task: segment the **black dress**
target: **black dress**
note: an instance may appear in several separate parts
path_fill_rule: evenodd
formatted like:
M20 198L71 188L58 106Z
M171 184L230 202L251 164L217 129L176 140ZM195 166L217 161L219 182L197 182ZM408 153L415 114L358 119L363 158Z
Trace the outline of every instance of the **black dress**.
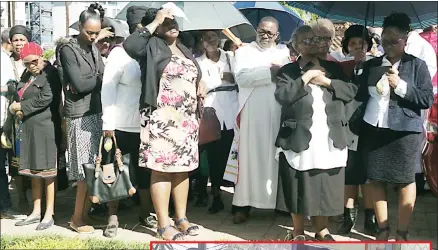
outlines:
M18 86L18 91L24 88L21 100L21 108L24 115L20 128L19 134L20 142L20 164L19 174L32 177L47 178L56 177L57 171L57 145L59 145L61 138L61 134L60 117L58 109L61 98L61 83L56 68L49 64L42 70L41 74L35 77L28 73L24 73Z

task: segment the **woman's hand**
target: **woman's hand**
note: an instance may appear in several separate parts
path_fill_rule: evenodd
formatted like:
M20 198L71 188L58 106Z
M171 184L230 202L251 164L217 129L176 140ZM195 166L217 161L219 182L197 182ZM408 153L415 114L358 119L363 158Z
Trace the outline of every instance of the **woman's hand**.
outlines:
M170 9L162 9L160 10L159 10L155 18L155 20L160 26L163 23L166 18L173 19L174 19L174 16L172 14L172 10Z
M318 76L314 78L309 82L312 84L324 87L330 87L331 81L331 80L324 75L318 75Z
M16 102L13 102L11 105L11 109L12 113L16 114L18 110L19 112L21 109L21 104Z
M207 88L204 81L202 80L201 80L198 85L197 96L201 97L205 97L207 94Z
M22 111L17 111L15 114L18 119L21 120L23 119L24 115Z
M366 53L364 51L360 50L357 51L353 53L354 61L357 63L361 62L365 62L366 60Z
M319 69L314 68L310 70L306 71L302 77L302 79L304 83L304 85L306 85L313 79L318 76L323 76L325 73Z
M107 27L102 29L101 30L97 38L96 37L96 42L98 42L98 41L103 39L108 38L114 37L114 32L112 32L110 31L111 27Z
M398 70L390 68L386 74L389 83L392 88L396 89L400 80L399 74Z

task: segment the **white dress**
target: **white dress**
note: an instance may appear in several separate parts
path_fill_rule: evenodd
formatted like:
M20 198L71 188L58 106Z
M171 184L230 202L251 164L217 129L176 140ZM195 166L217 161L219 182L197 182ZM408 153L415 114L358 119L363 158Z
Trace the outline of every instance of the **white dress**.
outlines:
M274 96L276 85L272 83L270 69L271 63L282 64L286 64L289 60L288 51L273 48L264 50L254 43L248 45L239 49L236 53L235 61L236 65L236 80L239 86L240 125L239 138L239 155L238 178L233 199L233 205L238 206L249 206L262 209L274 209L276 205L277 190L278 182L278 163L275 158L276 149L275 142L279 130L280 122L280 114L281 108Z

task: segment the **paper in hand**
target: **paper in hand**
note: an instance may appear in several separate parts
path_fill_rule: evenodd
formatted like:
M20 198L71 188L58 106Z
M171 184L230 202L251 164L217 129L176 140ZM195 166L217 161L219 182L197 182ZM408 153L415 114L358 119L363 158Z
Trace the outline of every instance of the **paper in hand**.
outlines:
M186 21L190 23L190 22L187 17L183 10L177 6L172 2L169 2L162 5L162 8L166 9L170 9L172 11L172 15L178 17L184 18Z

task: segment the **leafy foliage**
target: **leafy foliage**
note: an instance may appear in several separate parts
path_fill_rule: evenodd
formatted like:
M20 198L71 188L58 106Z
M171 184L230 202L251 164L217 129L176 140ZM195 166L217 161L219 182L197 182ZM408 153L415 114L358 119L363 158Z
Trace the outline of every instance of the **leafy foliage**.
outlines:
M64 237L59 235L49 235L37 236L23 237L15 236L1 235L0 244L0 249L149 249L149 243L126 243L121 241L111 240L100 240L92 238L85 239L73 238Z
M286 1L280 1L278 2L287 8L288 8L292 10L296 13L298 14L298 15L305 23L306 24L310 23L318 19L319 17L318 15L308 12L298 8L293 7L289 5L288 5Z

